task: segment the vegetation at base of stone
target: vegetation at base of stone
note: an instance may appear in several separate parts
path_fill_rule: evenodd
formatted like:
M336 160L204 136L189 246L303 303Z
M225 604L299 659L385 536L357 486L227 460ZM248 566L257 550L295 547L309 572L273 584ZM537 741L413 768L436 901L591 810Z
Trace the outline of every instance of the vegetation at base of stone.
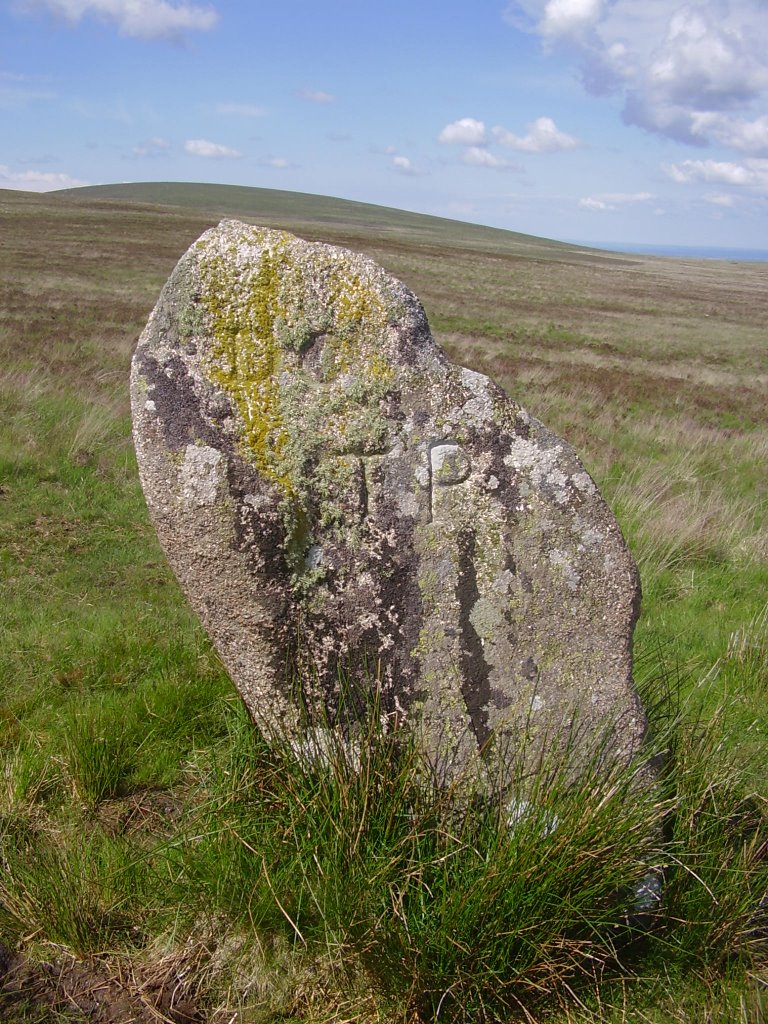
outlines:
M51 800L5 802L0 831L0 922L6 946L20 943L43 956L56 944L112 970L122 961L149 972L159 944L174 955L179 985L193 991L199 1020L341 1019L392 1021L494 1021L546 1019L559 1005L562 1019L576 1006L621 1004L617 993L629 990L648 1012L671 998L726 997L731 985L759 1000L759 973L768 949L768 806L745 787L745 776L723 745L722 723L673 708L669 698L652 702L653 737L639 764L607 775L597 762L575 774L567 761L544 762L534 779L520 772L515 786L498 800L472 801L432 786L406 737L381 731L381 715L371 715L353 757L342 733L330 731L323 758L311 764L288 744L270 749L252 727L240 703L223 697L216 703L226 731L188 767L175 795L175 818L146 792L130 804L105 799L91 806ZM218 967L203 987L180 969L186 946L202 940ZM658 785L643 782L642 764L663 762Z
M215 220L198 191L196 210L0 192L0 588L0 974L0 1017L18 1023L48 1020L267 1022L287 1017L307 1021L391 1021L459 1019L464 1007L473 1020L550 1019L574 1022L762 1021L768 1013L766 776L768 683L766 461L768 438L764 340L768 309L763 266L615 257L534 246L536 240L441 225L428 232L403 221L389 233L334 207L333 220L311 222L311 204L287 226L301 234L361 249L395 272L423 298L435 332L454 360L491 374L532 413L572 441L616 512L640 564L645 599L637 636L637 675L643 687L672 678L680 707L659 700L655 742L671 751L653 804L622 803L622 792L548 793L569 829L531 820L508 833L488 811L456 821L414 788L407 753L377 744L363 775L303 773L295 760L266 753L163 561L141 497L129 435L127 369L134 343L166 277L187 245ZM641 851L663 868L664 898L655 910L627 926L618 878L634 879ZM626 851L639 808L663 824ZM255 195L249 220L272 223Z

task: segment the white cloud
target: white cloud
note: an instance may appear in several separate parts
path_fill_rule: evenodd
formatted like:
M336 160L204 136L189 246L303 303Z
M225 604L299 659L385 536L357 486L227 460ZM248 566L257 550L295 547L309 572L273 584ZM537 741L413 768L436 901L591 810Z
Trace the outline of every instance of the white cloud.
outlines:
M21 7L29 10L42 9L76 24L84 17L91 15L116 25L121 34L137 38L152 39L180 39L189 31L209 31L215 26L219 18L217 11L211 6L204 7L184 2L173 4L165 0L22 0Z
M509 169L515 166L510 162L496 156L484 148L473 146L465 150L462 158L464 163L473 166L486 167L496 169Z
M691 130L694 135L713 140L725 146L742 152L754 154L768 153L768 116L764 115L751 121L725 114L708 111L709 112L694 112L691 119Z
M223 115L231 115L255 118L266 116L267 112L266 108L257 105L237 103L218 103L215 108L215 113Z
M291 161L286 158L278 156L272 156L264 159L260 161L261 165L269 167L278 170L283 170L291 168L295 166Z
M717 206L730 207L735 206L735 197L731 195L717 194L712 194L704 196L705 201Z
M693 184L700 183L728 185L749 190L760 195L768 196L768 159L748 158L743 163L709 160L688 160L664 166L664 171L678 184Z
M409 158L402 155L395 155L392 160L392 164L398 172L410 176L415 176L419 173Z
M647 73L649 86L660 93L667 102L701 109L720 109L733 103L751 99L766 83L766 67L752 55L750 42L741 32L720 24L714 9L709 14L704 7L698 9L683 7L672 15L662 47L650 64Z
M615 209L615 207L601 200L594 197L584 197L579 200L578 205L581 208L590 210L603 211Z
M306 88L299 91L299 96L305 100L316 103L325 104L334 102L337 99L335 95L324 91Z
M605 193L580 199L578 204L580 208L600 211L613 210L622 205L649 201L655 197L652 193L644 192L637 193Z
M38 192L45 192L58 189L71 188L87 185L86 181L74 178L64 173L54 173L31 170L22 172L12 172L8 166L0 164L0 188Z
M185 151L191 155L208 158L228 158L232 159L242 157L242 153L235 149L203 139L193 139L185 141L184 146Z
M640 202L644 202L655 198L653 194L648 192L639 192L637 193L603 193L600 197L607 202L611 203L622 204Z
M445 144L457 144L471 146L482 145L486 140L486 130L483 122L470 118L462 118L445 126L438 136L438 141Z
M741 108L746 109L768 86L768 64L764 53L754 50L752 38L741 29L720 21L714 8L710 12L703 6L697 9L683 8L672 15L662 44L655 52L628 94L624 115L625 121L694 145L706 145L713 141L729 144L738 138L738 131L730 131L727 112Z
M667 173L675 182L683 184L699 181L711 183L715 182L741 186L749 185L755 183L755 174L745 166L729 162L709 160L686 160L680 163L668 165L664 168Z
M551 37L579 35L596 24L602 15L604 6L602 0L547 0L539 27L542 34Z
M561 151L576 148L580 142L575 138L559 130L553 120L548 117L540 117L528 126L528 133L524 136L518 136L501 126L494 127L492 131L495 138L504 146L523 152L546 153Z
M132 152L134 156L143 157L157 156L170 150L170 142L162 137L156 136L133 148Z
M444 144L459 145L466 147L462 156L463 162L470 165L497 168L504 168L515 166L491 152L485 147L489 140L485 122L471 118L461 118L445 126L438 136L438 141ZM579 144L578 140L560 131L553 120L547 117L541 117L528 126L528 135L521 137L500 126L494 127L491 133L494 139L503 145L519 151L542 153L573 148Z
M555 49L579 61L584 88L595 95L624 94L623 121L657 134L697 146L717 144L750 154L768 153L768 124L760 109L768 98L768 19L765 15L765 0L695 0L691 3L651 0L513 0L505 13L505 20L540 36L546 51Z

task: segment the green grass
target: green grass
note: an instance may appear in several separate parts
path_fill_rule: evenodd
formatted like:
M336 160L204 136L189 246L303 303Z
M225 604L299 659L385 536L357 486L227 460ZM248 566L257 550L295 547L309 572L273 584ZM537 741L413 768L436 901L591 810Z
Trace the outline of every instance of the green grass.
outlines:
M86 971L103 1000L126 998L138 1020L143 996L168 1017L172 992L213 1024L276 1024L277 1020L386 1022L551 1020L577 1023L763 1021L768 983L765 910L767 873L768 499L768 405L763 358L768 304L761 267L606 256L523 236L316 197L204 186L146 185L45 196L0 192L0 589L0 944L57 972ZM260 740L165 563L143 505L130 439L126 377L131 351L165 278L193 238L224 213L284 226L368 252L415 289L451 358L493 375L527 409L573 442L617 514L640 567L645 599L636 637L636 676L654 712L650 753L664 752L658 787L587 772L575 790L567 766L554 764L506 800L516 821L510 830L500 802L453 803L429 785L405 739L370 731L356 771L339 739L324 770ZM0 1017L16 1023L89 1019L64 998L60 997L0 998ZM663 900L638 915L632 896L651 865L663 876Z

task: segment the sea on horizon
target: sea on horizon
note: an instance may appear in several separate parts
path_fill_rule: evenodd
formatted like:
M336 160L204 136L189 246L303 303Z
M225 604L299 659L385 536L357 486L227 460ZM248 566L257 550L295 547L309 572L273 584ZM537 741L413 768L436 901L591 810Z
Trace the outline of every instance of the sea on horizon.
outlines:
M608 242L592 242L578 241L571 243L610 251L641 255L650 255L678 258L716 260L743 262L768 262L768 250L706 246L687 246Z

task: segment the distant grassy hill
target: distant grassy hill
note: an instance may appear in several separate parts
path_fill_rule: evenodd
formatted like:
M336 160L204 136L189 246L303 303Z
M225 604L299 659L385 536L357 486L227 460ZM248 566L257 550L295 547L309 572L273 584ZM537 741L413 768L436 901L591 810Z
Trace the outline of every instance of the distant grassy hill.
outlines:
M587 257L591 260L607 255L590 249L516 232L332 197L254 187L172 182L142 182L82 187L57 191L54 195L78 200L140 203L151 206L175 207L294 229L317 224L340 232L362 228L392 242L453 246L548 260L572 260Z

